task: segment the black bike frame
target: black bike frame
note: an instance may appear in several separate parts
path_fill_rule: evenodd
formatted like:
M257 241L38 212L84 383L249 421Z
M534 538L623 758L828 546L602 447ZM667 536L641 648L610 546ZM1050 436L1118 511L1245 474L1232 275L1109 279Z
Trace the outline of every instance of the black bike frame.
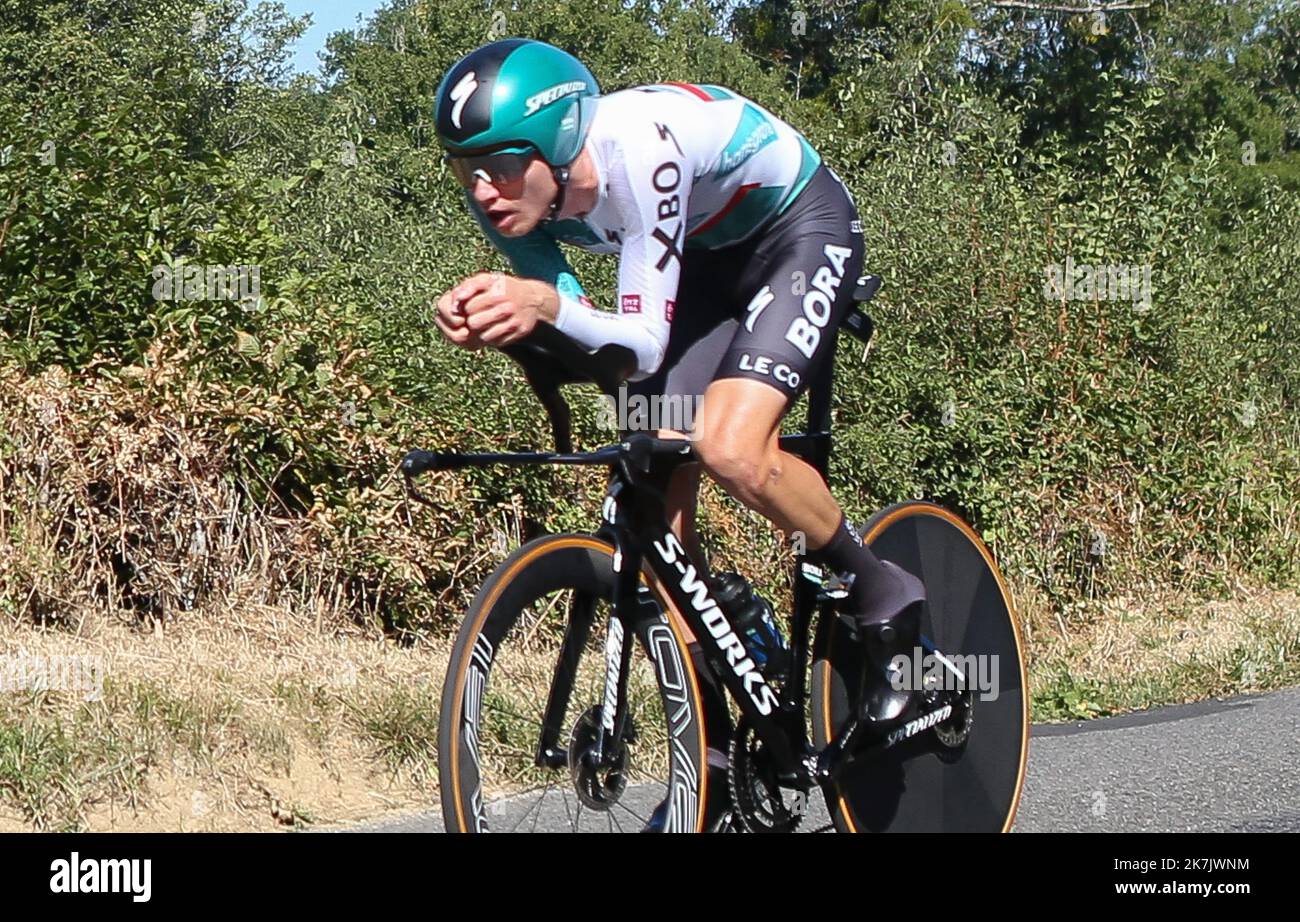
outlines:
M790 668L779 695L756 667L726 614L709 592L701 562L691 560L667 525L665 498L668 481L679 465L693 461L688 441L659 439L644 433L631 434L622 443L589 452L571 452L567 408L554 385L583 379L581 375L546 379L536 364L529 366L522 355L511 353L520 360L548 412L560 451L516 453L437 453L413 451L402 461L410 494L424 501L409 483L410 477L427 470L503 464L550 464L607 465L613 469L603 508L604 523L595 534L612 544L616 574L613 610L622 627L622 649L607 654L607 669L619 671L605 686L617 690L615 717L604 716L597 754L617 749L609 744L620 736L626 719L626 670L638 620L660 612L638 592L643 560L657 577L684 623L689 627L712 674L731 693L776 764L781 783L807 791L815 784L819 766L807 735L804 717L807 668L811 651L813 616L830 606L817 581L804 573L799 560L794 569ZM537 752L538 764L559 765L565 758L558 737L572 687L564 666L575 662L586 642L592 619L592 599L575 598L545 712ZM780 436L781 449L804 458L826 481L832 445L831 392L835 354L832 350L808 388L807 432ZM871 339L872 322L854 306L839 326L865 343Z

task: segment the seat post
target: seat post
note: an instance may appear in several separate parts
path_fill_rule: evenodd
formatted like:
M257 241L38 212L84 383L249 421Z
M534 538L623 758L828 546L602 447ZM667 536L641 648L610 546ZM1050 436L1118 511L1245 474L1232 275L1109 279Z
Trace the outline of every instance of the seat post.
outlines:
M855 287L853 300L838 327L829 334L836 337L826 360L809 384L808 397L807 433L813 437L813 444L807 458L819 471L825 480L829 481L829 462L832 445L832 398L835 361L840 333L844 332L854 336L864 343L870 343L874 326L871 320L860 308L875 295L883 282L879 276L867 274L860 277Z
M816 437L808 460L821 474L824 480L828 480L832 433L831 405L835 356L838 340L832 347L821 367L815 374L808 391L808 408L806 432Z

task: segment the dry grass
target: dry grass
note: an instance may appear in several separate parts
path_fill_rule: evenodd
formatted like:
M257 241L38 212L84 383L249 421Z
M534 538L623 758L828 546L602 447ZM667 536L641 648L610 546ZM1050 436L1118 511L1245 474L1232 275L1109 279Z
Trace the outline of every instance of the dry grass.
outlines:
M404 648L373 638L319 634L308 619L292 620L282 616L236 627L191 617L163 632L143 633L121 624L107 625L82 638L8 623L0 627L0 655L38 657L85 655L102 657L105 681L102 699L88 701L78 692L8 693L0 697L0 829L262 830L348 822L397 810L426 808L436 800L434 753L436 702L445 670L445 656L420 645ZM394 745L395 738L425 741L409 748Z
M1030 673L1035 721L1078 719L1229 695L1300 685L1300 595L1292 591L1242 588L1234 599L1204 600L1185 594L1154 589L1147 593L1086 602L1060 616L1025 590L1020 595L1030 654Z
M360 630L322 630L311 617L294 617L281 609L250 607L218 616L196 613L151 632L121 621L88 620L81 635L0 621L0 655L36 657L84 655L103 657L105 683L102 701L67 692L0 694L0 830L32 829L147 830L264 830L327 826L431 807L436 800L436 724L449 640L428 640L404 646ZM1259 592L1235 600L1204 603L1169 595L1110 600L1070 613L1068 633L1046 606L1022 605L1030 643L1035 720L1077 718L1237 692L1257 691L1300 682L1300 598L1295 593ZM530 690L553 661L553 656L522 651L497 663L501 694L512 684ZM538 705L536 694L523 694L518 700ZM593 673L586 684L597 689L601 677Z

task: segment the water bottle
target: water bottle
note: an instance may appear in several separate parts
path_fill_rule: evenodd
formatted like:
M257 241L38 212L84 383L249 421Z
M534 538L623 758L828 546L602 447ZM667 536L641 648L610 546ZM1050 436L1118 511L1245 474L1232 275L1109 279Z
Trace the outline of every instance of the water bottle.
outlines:
M781 675L788 666L788 649L776 623L771 605L754 591L747 581L738 573L721 573L713 578L711 587L715 598L732 623L754 662L765 676Z

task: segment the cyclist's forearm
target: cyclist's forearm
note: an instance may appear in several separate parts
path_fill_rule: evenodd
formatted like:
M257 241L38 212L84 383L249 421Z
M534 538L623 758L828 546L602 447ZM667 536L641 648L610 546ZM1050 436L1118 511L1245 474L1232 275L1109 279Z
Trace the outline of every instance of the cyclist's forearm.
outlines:
M560 310L561 298L555 286L539 280L531 279L524 280L528 288L530 303L536 308L539 318L555 325Z
M606 344L615 344L627 347L636 355L638 368L631 380L639 380L654 373L662 362L667 342L667 334L657 335L637 318L596 310L566 296L561 296L555 327L588 349L597 349Z

